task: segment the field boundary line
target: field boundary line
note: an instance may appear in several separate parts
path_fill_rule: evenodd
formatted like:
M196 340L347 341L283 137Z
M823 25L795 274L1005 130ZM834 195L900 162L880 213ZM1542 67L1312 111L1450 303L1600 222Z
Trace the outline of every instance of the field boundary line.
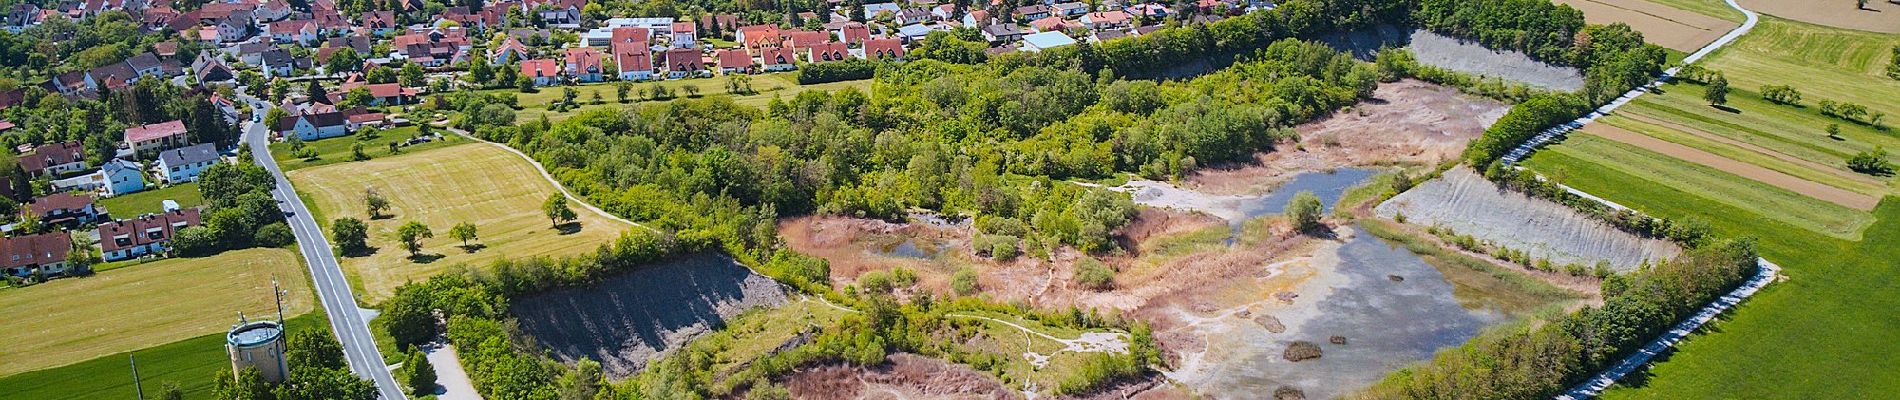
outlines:
M535 167L538 173L564 196L585 208L613 220L652 231L659 232L659 230L621 217L615 214L606 211L592 204L586 200L574 194L555 178L551 174L542 164L517 149L507 145L486 140L475 136L464 130L445 126L444 129L463 137L479 142L495 146L514 154L525 160Z

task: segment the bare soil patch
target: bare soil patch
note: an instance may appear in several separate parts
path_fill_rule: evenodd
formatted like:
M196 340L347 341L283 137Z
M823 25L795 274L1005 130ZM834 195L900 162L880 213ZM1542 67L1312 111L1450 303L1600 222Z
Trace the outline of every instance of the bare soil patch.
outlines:
M1211 194L1249 194L1263 192L1299 172L1348 166L1387 165L1396 163L1433 164L1456 158L1468 141L1478 136L1508 110L1508 105L1492 100L1463 94L1454 89L1414 80L1403 80L1382 85L1375 91L1373 99L1335 113L1325 119L1296 126L1301 144L1297 150L1288 145L1279 151L1256 154L1254 162L1239 166L1202 169L1189 176L1183 186Z
M870 367L857 367L844 364L835 364L803 369L786 378L786 385L795 399L1021 399L1023 395L1008 390L1003 384L987 374L959 365L936 359L905 353L888 355L884 364Z
M1856 1L1840 0L1819 1L1813 0L1738 0L1743 7L1755 11L1776 16L1814 24L1843 28L1886 33L1900 33L1900 6L1881 0L1868 0L1864 9L1857 8Z
M723 326L726 320L754 307L769 307L787 303L786 294L780 285L724 256L700 254L678 258L611 277L593 286L562 289L537 294L513 301L509 311L517 320L522 331L545 346L556 360L571 364L584 357L598 361L611 379L622 379L635 373L647 363L701 335Z
M1555 0L1560 4L1564 4L1583 11L1587 22L1594 24L1626 23L1644 35L1645 40L1668 48L1691 53L1719 37L1739 24L1713 17L1644 0Z
M1583 132L1613 140L1710 167L1818 199L1858 210L1871 210L1879 203L1879 198L1804 179L1753 164L1735 160L1683 145L1644 135L1606 124L1590 124L1582 128Z

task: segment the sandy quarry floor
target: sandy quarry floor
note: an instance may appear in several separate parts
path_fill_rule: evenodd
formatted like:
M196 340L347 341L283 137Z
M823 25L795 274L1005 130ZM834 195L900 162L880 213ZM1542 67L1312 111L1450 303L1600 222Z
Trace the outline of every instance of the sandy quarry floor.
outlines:
M1743 7L1762 13L1809 23L1844 28L1887 33L1900 33L1900 5L1889 3L1883 0L1869 0L1865 9L1856 9L1856 2L1847 0L1738 0Z
M1508 110L1508 105L1493 100L1461 94L1454 89L1414 80L1404 80L1379 86L1373 99L1324 119L1295 127L1301 135L1302 150L1284 145L1279 151L1257 154L1253 163L1234 167L1204 169L1189 176L1183 186L1210 194L1253 194L1263 192L1299 172L1349 166L1398 163L1433 164L1458 157L1468 141L1478 136Z
M1583 12L1587 22L1594 24L1626 23L1643 34L1646 41L1679 51L1692 52L1713 41L1739 24L1713 17L1644 0L1555 0L1556 3L1568 5Z
M1879 198L1804 179L1756 165L1728 158L1701 150L1634 132L1607 124L1589 124L1581 130L1586 133L1628 144L1720 170L1808 196L1858 210L1871 210L1878 204Z

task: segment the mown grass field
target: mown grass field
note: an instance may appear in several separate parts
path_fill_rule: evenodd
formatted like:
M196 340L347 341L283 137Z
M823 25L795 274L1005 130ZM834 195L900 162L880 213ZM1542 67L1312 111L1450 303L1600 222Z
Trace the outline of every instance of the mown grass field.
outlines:
M274 276L290 294L285 297L288 317L310 312L313 305L308 275L294 250L267 248L230 251L212 257L167 259L103 272L87 277L61 279L34 286L0 290L0 319L8 327L0 330L0 368L0 376L66 365L114 353L137 350L227 330L236 320L238 311L257 318L276 314L270 289Z
M1525 164L1566 184L1574 179L1588 179L1590 175L1612 170L1636 177L1648 183L1701 194L1707 200L1739 208L1754 210L1763 217L1839 238L1854 239L1873 220L1868 213L1848 208L1698 164L1692 163L1634 146L1586 134L1572 134L1562 143L1542 150Z
M187 399L211 399L216 375L230 373L231 365L224 347L224 333L218 332L133 351L111 354L64 366L8 376L0 378L0 400L65 400L123 398L135 398L136 391L129 365L130 357L135 356L138 364L139 382L147 398L157 398L167 384L178 384ZM286 323L291 334L313 330L328 332L328 325L321 309L288 319Z
M1787 20L1764 15L1759 23L1748 35L1711 55L1700 65L1724 72L1731 87L1755 90L1764 85L1791 85L1803 92L1805 102L1812 104L1822 99L1856 103L1900 117L1900 81L1884 77L1884 69L1891 57L1891 48L1900 44L1900 35L1838 29Z
M107 198L98 199L96 205L104 208L111 213L114 218L130 218L145 214L154 214L163 212L163 200L173 200L183 207L188 208L202 205L204 201L199 191L197 181L158 189Z
M282 170L286 172L299 169L341 163L351 162L353 144L359 142L364 143L364 153L375 159L392 156L388 147L388 143L405 141L417 135L418 127L408 126L379 131L374 139L364 140L358 135L351 135L304 142L305 146L314 150L319 156L313 160L308 160L292 155L291 146L289 142L278 142L270 144L270 151ZM400 148L398 155L454 145L469 142L461 137L438 130L444 139Z
M808 89L827 92L853 88L869 93L873 79L806 85L799 85L793 73L769 74L751 75L751 93L733 93L727 89L732 76L721 75L710 78L654 81L633 83L626 102L619 102L616 84L611 82L571 86L577 93L576 101L581 104L580 108L563 112L549 111L547 106L561 99L564 94L563 86L543 87L532 93L522 93L513 88L491 89L483 92L490 93L516 94L520 110L516 120L525 121L537 120L543 116L556 122L582 111L597 109L627 107L646 103L647 92L657 85L673 92L675 99L687 97L685 86L698 87L701 96L727 95L740 104L763 108L774 96L788 99ZM596 94L602 100L598 103L594 102Z
M1701 96L1706 87L1688 83L1672 83L1663 86L1662 93L1641 97L1617 112L1680 126L1661 130L1680 131L1685 128L1756 146L1778 154L1830 167L1824 171L1794 172L1765 159L1774 159L1776 155L1751 151L1731 157L1831 185L1874 195L1892 194L1895 177L1875 177L1854 173L1846 169L1845 160L1857 153L1872 150L1876 145L1891 149L1900 148L1900 136L1893 131L1882 131L1873 127L1821 115L1811 99L1804 99L1801 106L1780 105L1768 102L1760 97L1756 88L1734 88L1728 98L1727 111L1708 106ZM1692 136L1679 131L1675 137L1658 137L1720 154L1729 155L1683 139ZM1634 129L1653 125L1619 117L1608 120L1611 124ZM1831 124L1838 124L1841 130L1839 140L1828 137L1824 130ZM1824 175L1844 176L1846 181L1875 181L1884 183L1869 185L1865 182L1845 182Z
M504 258L569 255L591 250L615 238L630 226L596 214L576 204L570 207L579 215L578 230L568 233L553 228L539 206L555 189L528 162L504 150L487 144L465 144L358 162L343 163L288 172L291 178L327 227L333 218L352 217L364 220L369 226L369 245L375 249L372 254L339 257L344 269L361 283L359 294L369 304L387 297L404 282L424 280L457 264L478 265ZM423 241L422 257L412 258L397 241L396 228L409 221L418 221L430 227L436 237ZM451 227L463 221L475 224L480 239L469 243L486 246L470 252L447 234ZM373 188L392 204L386 218L369 220L364 200L365 190Z

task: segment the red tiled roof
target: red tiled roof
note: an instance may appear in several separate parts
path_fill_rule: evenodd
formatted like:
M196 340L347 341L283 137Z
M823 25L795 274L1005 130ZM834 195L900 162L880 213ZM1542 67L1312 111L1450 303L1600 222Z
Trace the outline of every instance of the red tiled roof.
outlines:
M683 32L691 33L696 31L696 26L690 22L676 22L671 25L671 31L676 33Z
M549 59L538 59L536 60L525 60L520 63L521 75L532 78L553 77L558 76L561 70L561 66L555 60Z
M865 58L875 60L887 58L887 57L900 58L905 54L905 50L901 42L897 39L871 39L864 43Z
M186 133L186 129L182 121L178 120L171 121L128 128L125 131L126 137L126 141L134 143L150 141L177 135L182 135Z
M652 71L652 55L645 42L615 44L612 49L615 59L616 66L619 72Z
M195 208L186 208L181 210L143 216L101 224L98 228L100 246L103 251L110 252L132 247L167 241L180 229L201 224L199 210Z
M698 50L687 48L676 48L668 50L665 54L668 69L674 71L695 71L703 69L703 61Z
M53 232L42 234L16 237L0 238L0 267L12 268L51 263L64 262L71 248L71 238L67 232Z
M742 69L750 67L753 61L750 55L744 50L731 49L717 51L717 63L719 68L731 68Z
M646 42L651 36L650 32L647 28L631 27L619 27L611 30L610 45L622 43L641 42Z

